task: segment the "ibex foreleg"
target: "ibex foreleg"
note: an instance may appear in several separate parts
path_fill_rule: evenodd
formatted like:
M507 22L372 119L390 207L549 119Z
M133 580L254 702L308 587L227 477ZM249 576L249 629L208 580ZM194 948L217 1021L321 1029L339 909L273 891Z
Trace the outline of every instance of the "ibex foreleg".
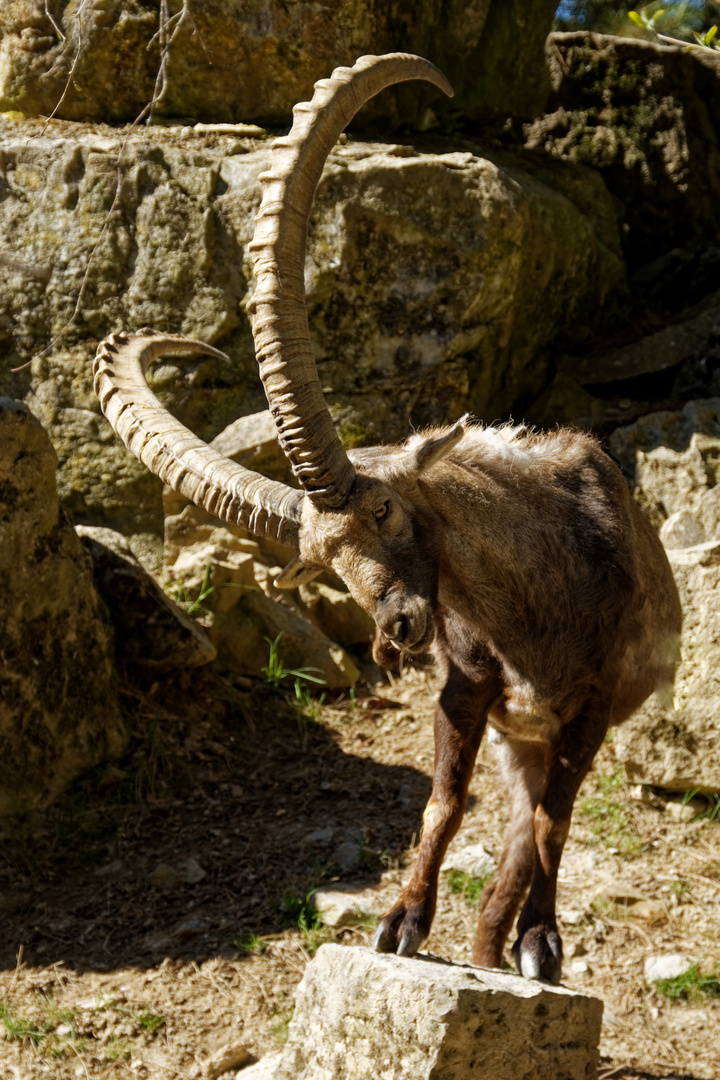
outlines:
M436 905L438 876L446 850L462 819L470 780L490 706L501 690L499 679L492 675L482 682L472 682L454 667L442 691L435 713L435 765L433 789L424 814L423 834L412 876L395 904L380 922L373 941L376 950L412 956L428 936Z
M525 977L546 979L556 984L560 981L562 962L562 944L558 932L555 912L558 868L569 829L574 800L607 731L610 712L609 702L597 702L589 706L564 728L560 742L551 755L546 792L535 809L533 822L535 850L529 894L518 921L518 936L512 948L517 968Z

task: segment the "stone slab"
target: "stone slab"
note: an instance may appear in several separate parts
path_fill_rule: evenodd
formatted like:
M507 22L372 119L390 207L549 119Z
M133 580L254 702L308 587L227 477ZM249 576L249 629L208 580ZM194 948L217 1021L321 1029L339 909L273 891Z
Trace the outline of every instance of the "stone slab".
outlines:
M397 1080L595 1080L603 1002L560 987L549 987L506 972L457 965L424 955L412 959L374 953L370 948L324 945L307 968L296 994L295 1011L285 1049L242 1071L245 1080Z

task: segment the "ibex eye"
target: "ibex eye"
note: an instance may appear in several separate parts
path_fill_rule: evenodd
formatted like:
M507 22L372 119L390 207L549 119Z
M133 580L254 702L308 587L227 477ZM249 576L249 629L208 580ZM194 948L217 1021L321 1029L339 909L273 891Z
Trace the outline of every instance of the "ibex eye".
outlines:
M377 521L380 521L388 515L390 507L389 500L380 507L374 510L374 516Z

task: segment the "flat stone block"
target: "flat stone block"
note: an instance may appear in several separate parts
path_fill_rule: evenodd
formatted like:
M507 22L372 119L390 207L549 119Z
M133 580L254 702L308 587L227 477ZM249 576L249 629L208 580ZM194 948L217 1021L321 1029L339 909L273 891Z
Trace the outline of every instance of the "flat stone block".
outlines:
M308 966L297 991L294 1016L285 1048L244 1071L243 1080L481 1080L594 1080L597 1074L598 1048L603 1002L560 987L550 987L509 973L453 964L423 955L411 959L378 954L367 948L326 944Z

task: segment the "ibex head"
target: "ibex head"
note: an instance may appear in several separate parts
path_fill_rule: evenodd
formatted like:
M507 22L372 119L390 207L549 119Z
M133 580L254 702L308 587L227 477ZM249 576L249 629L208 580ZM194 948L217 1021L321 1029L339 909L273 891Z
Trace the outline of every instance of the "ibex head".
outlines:
M432 64L414 55L392 54L382 57L362 57L351 69L341 68L317 84L312 102L296 105L290 135L275 140L271 170L261 176L264 189L251 248L258 283L250 307L260 373L282 446L303 491L264 479L216 453L166 412L146 385L145 372L152 361L169 352L188 351L223 356L210 346L145 330L134 336L113 335L100 345L95 362L95 388L106 416L131 450L165 482L217 516L298 548L299 556L282 572L277 584L291 589L327 568L336 572L390 640L410 650L424 647L432 636L431 611L437 587L431 539L419 540L436 532L418 519L417 482L463 436L463 425L413 438L404 446L345 453L324 400L311 347L305 302L304 275L307 223L314 193L326 159L346 125L364 103L388 85L417 78L428 80L452 96L448 81Z

